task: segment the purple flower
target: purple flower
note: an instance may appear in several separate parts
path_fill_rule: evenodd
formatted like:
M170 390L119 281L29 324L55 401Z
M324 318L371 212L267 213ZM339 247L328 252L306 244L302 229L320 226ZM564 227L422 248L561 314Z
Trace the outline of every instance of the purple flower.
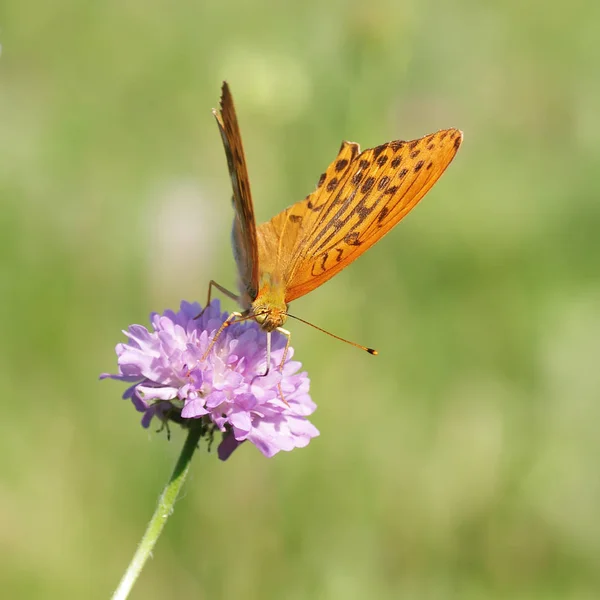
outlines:
M110 378L132 383L122 397L130 398L138 411L143 412L142 425L147 428L155 416L165 424L168 420L183 424L188 420L202 418L208 427L219 429L225 434L218 450L219 457L224 461L239 444L247 440L254 444L265 456L270 457L280 451L306 446L320 432L306 419L316 408L309 395L309 381L306 372L297 373L302 364L292 360L293 348L289 348L283 370L279 370L286 342L284 335L273 331L270 372L266 377L260 376L266 371L266 335L254 321L234 323L224 329L205 360L201 360L219 328L228 315L221 312L218 300L209 305L200 318L194 319L201 311L199 304L182 302L179 312L165 311L163 315L151 314L152 332L140 325L131 325L126 332L129 342L116 345L119 370L118 375L102 374L101 379ZM280 397L279 385L285 400Z

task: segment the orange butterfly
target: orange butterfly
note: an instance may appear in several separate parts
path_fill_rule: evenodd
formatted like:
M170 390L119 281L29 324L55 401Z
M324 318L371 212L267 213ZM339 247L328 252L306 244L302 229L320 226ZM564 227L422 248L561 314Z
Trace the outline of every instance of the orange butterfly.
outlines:
M209 285L208 304L213 286L240 304L244 313L233 313L214 338L213 343L233 318L253 318L267 334L267 373L270 365L270 333L277 329L287 336L286 356L290 333L281 329L287 318L289 303L317 288L351 263L394 227L419 201L439 178L454 157L462 141L462 132L456 129L443 130L413 141L392 141L361 152L357 143L343 142L336 158L321 176L314 192L261 225L256 225L248 175L239 127L229 86L224 81L219 112L213 110L219 127L227 159L233 190L234 219L232 237L233 250L240 278L241 295L237 296L212 280Z

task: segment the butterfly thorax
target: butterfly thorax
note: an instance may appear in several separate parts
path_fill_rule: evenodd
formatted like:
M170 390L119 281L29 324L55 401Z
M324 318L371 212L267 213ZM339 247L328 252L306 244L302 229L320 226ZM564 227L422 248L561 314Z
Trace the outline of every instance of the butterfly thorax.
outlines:
M287 321L287 305L285 301L285 288L283 284L273 278L271 274L264 274L261 278L261 284L256 298L252 301L249 307L249 311L254 317L257 322L264 331L270 332L282 326Z

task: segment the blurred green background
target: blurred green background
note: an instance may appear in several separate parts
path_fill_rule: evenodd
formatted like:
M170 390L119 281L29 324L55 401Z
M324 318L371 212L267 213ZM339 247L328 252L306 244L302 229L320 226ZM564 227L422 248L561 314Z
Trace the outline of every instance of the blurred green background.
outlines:
M235 273L230 247L230 189L221 142L210 110L218 104L221 80L227 77L237 102L259 220L263 221L309 192L345 138L369 147L391 139L411 139L452 125L465 131L465 142L453 164L421 205L388 237L327 285L293 304L293 312L342 336L379 349L377 359L291 321L296 356L310 373L320 435L306 448L268 460L248 444L224 464L202 451L195 457L191 479L132 598L381 599L590 599L600 597L600 367L600 48L597 42L600 4L592 0L565 3L384 0L280 3L260 2L103 2L3 0L0 6L0 317L0 379L4 407L1 423L0 588L5 598L107 598L121 576L182 445L180 431L171 440L139 427L139 415L120 396L125 386L96 379L101 371L116 371L115 345L130 322L147 324L150 311L177 307L181 299L204 301L209 278L233 288Z

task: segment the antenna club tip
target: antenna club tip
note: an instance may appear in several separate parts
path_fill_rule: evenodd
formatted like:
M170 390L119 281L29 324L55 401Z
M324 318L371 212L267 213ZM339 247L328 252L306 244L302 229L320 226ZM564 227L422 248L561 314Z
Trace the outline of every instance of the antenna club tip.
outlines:
M371 348L367 348L367 352L372 355L377 356L379 354L377 350Z

